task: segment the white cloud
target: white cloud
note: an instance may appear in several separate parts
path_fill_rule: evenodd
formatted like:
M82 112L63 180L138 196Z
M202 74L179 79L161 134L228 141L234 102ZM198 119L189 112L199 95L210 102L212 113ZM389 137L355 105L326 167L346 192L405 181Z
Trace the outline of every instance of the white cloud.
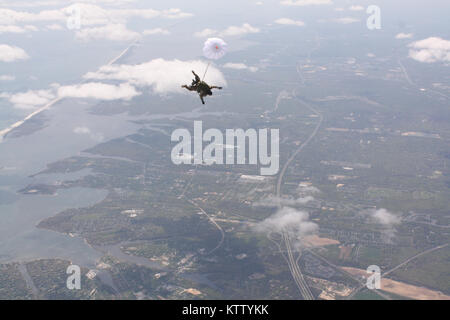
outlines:
M5 33L25 33L29 31L38 31L38 28L32 25L19 26L13 25L0 25L0 34Z
M280 233L288 233L288 234L296 247L301 247L302 243L302 239L307 236L318 232L318 226L316 223L309 221L309 215L307 212L301 211L288 207L283 207L276 212L276 213L255 225L253 229L257 232L266 234L271 232Z
M283 206L288 206L293 207L301 205L304 205L312 201L314 201L314 197L310 196L302 197L298 198L288 197L284 197L280 198L273 195L269 195L261 200L254 203L253 206L258 207L276 207L280 205Z
M245 65L247 64L239 63L227 63L222 66L225 68L226 68L238 70L248 70L252 72L256 72L258 69L257 67L249 66Z
M93 133L88 127L84 126L78 126L73 129L73 132L76 134L83 135L87 135L93 140L100 142L104 140L104 138L103 134L99 133Z
M214 35L226 37L229 36L238 36L253 33L259 33L261 29L254 27L247 23L245 23L241 26L230 26L225 29L226 30L220 31L216 30L207 28L201 31L193 33L195 37L206 38L204 37L209 37Z
M104 79L125 81L138 86L146 86L151 87L155 93L184 92L185 90L181 88L181 84L190 84L192 80L192 75L191 70L195 70L199 74L203 73L207 66L206 62L198 60L192 61L166 60L159 58L145 63L134 65L110 65L101 67L97 72L89 72L83 78L90 79L96 79L100 80ZM226 86L226 82L222 73L211 64L208 70L205 80L212 85Z
M360 20L355 18L349 17L344 17L342 18L334 19L333 21L337 22L338 23L345 24L349 24L359 22Z
M396 233L396 225L401 224L401 217L392 213L385 209L381 208L382 209L371 209L361 213L368 217L368 222L372 222L377 224L381 226L383 235L383 240L388 243L391 243Z
M161 16L166 18L173 19L178 19L182 18L189 17L193 16L193 14L184 12L180 9L178 8L174 8L166 10L165 10L161 12Z
M66 23L68 17L79 10L81 18L81 25L86 26L112 24L125 24L127 20L133 18L152 19L158 17L173 19L183 18L192 16L192 14L184 12L177 8L173 8L164 10L144 9L106 9L94 4L86 3L75 3L59 9L44 10L37 12L18 11L4 8L0 8L0 20L2 24L10 24L51 21Z
M91 132L91 130L87 127L75 127L73 130L74 133L79 134L90 134Z
M30 25L25 25L24 28L26 31L37 31L39 30L36 26Z
M14 25L0 25L0 34L3 33L24 33L25 31L22 27Z
M134 87L126 83L119 85L113 85L93 82L79 85L65 86L60 86L56 84L51 85L52 89L44 90L29 90L25 92L13 93L1 93L0 98L8 99L10 103L14 105L15 108L22 109L34 109L37 107L47 104L55 98L89 98L103 100L115 100L117 99L128 100L140 94Z
M297 189L298 196L299 197L295 198L291 196L285 197L279 197L272 195L267 196L264 198L258 201L253 204L255 206L271 207L284 206L290 206L288 207L297 206L301 206L315 200L313 195L321 193L319 189L311 185L300 184Z
M79 12L81 19L81 29L75 32L76 38L83 40L90 40L105 39L115 41L131 41L139 38L140 34L134 31L127 29L126 24L128 20L133 18L152 19L157 17L171 19L177 19L192 16L192 14L184 12L177 8L163 10L145 9L106 9L96 5L97 1L83 1L89 3L75 3L65 7L57 9L45 10L34 12L18 11L10 9L0 8L0 23L13 25L9 28L3 27L4 31L15 32L21 32L29 30L14 25L19 23L42 22L55 22L55 23L47 25L46 30L63 30L62 24L67 24L68 18ZM114 1L99 1L101 2L114 4ZM0 33L2 33L2 28L0 25Z
M125 25L121 24L110 24L98 27L90 28L84 28L76 32L76 38L87 41L92 40L105 39L113 41L130 41L135 40L140 38L140 34L136 32L129 30Z
M395 38L398 39L409 39L413 37L413 34L411 33L400 33L396 35Z
M103 100L129 100L136 96L140 94L133 86L127 83L123 83L119 85L113 85L95 82L78 85L66 86L59 87L57 91L59 97L84 98L89 98Z
M352 11L363 11L364 9L364 7L359 5L353 5L349 7L349 10Z
M14 94L4 93L0 96L2 98L8 99L10 103L12 103L15 108L22 109L33 109L37 106L43 105L48 103L55 98L55 97L51 90L27 90L29 91Z
M18 60L24 60L29 58L28 54L22 49L18 47L14 46L10 46L5 44L0 44L0 61L7 62L12 62Z
M63 26L59 24L49 24L51 25L47 25L46 28L47 30L51 30L55 31L64 30Z
M37 1L33 0L27 1L16 1L12 2L11 0L0 0L0 6L5 7L19 7L23 8L28 7L34 7L55 6L70 3L95 3L99 4L103 3L109 5L119 6L135 2L137 0L47 0Z
M299 195L318 194L322 192L317 188L311 185L303 184L305 183L300 183L296 191ZM290 98L290 95L288 95L287 98Z
M377 210L374 209L369 211L369 213L372 219L376 222L384 226L392 226L400 223L401 222L401 218L385 209L382 208Z
M237 36L252 33L257 33L261 31L257 28L253 27L249 24L245 23L241 26L230 26L220 33L221 36Z
M15 80L15 77L10 75L0 75L0 81L11 81Z
M306 24L302 21L289 19L290 18L281 18L276 20L275 19L275 23L283 25L292 25L299 26L303 26Z
M282 6L283 5L290 6L301 6L320 5L329 5L333 3L331 0L283 0L285 1L281 1Z
M164 35L168 35L171 33L168 30L160 28L153 28L155 29L150 29L144 30L143 35L155 35L159 34Z
M194 33L194 36L197 37L204 38L215 35L219 33L217 30L207 28L203 30L198 32Z
M426 39L414 42L408 46L411 48L409 52L409 57L420 62L430 63L437 62L450 62L450 41L437 37L431 37Z
M44 10L36 13L21 11L11 10L13 9L0 8L0 21L2 21L2 24L11 24L36 22L47 21L64 21L67 17L62 10Z

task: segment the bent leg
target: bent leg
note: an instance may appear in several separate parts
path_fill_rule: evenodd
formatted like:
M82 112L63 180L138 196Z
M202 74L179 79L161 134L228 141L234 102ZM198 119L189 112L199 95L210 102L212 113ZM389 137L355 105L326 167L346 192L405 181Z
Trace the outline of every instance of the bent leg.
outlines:
M203 97L204 99L204 97L201 93L199 96L202 102L202 104L205 104Z

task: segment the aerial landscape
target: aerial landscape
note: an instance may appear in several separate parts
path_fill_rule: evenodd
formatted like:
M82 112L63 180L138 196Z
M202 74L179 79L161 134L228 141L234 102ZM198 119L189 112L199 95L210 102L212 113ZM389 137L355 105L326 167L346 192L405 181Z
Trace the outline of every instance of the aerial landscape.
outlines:
M0 1L0 300L450 300L450 21L450 4L447 0L421 1L312 0L180 1L98 0ZM224 50L220 56L209 56L205 50L212 38L214 51ZM198 82L214 89L209 95L197 90Z

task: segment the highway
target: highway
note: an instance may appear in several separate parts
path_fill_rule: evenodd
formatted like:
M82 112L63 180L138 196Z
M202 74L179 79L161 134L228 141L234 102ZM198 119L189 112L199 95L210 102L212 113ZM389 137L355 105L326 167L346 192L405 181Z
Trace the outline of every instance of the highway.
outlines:
M315 299L307 284L299 267L297 262L298 258L294 260L294 257L291 245L291 241L288 233L284 232L282 235L286 248L288 257L288 264L292 275L299 289L302 296L305 300L313 300ZM302 255L299 253L299 257Z
M282 232L282 239L286 248L287 255L286 259L293 278L302 296L306 300L314 300L314 297L309 288L298 265L297 260L299 259L295 259L293 254L291 240L288 232ZM305 102L296 96L295 92L293 92L293 95L298 101L309 109L318 116L319 116L319 120L315 128L311 134L296 150L290 157L286 162L281 171L278 177L277 183L276 194L278 201L278 208L281 208L281 202L280 204L281 194L281 188L284 176L288 168L292 162L296 157L310 142L317 134L322 124L323 120L322 114Z
M207 253L208 255L216 251L217 249L221 247L223 243L225 238L225 234L223 229L222 228L207 212L193 201L189 199L186 199L187 201L202 212L209 220L220 232L221 234L221 238L219 242L216 247L211 250Z

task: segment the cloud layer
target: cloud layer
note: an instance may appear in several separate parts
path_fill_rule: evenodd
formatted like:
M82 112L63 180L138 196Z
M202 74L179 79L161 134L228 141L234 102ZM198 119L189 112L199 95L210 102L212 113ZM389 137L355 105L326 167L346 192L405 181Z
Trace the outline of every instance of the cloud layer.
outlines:
M136 18L151 19L158 17L173 19L183 18L192 16L192 14L184 12L180 9L174 8L164 10L146 9L106 9L94 4L86 3L77 3L58 9L44 10L37 12L18 11L4 8L0 8L0 18L1 24L12 25L20 23L47 22L60 22L65 23L69 17L73 17L74 13L80 13L81 21L81 26L105 25L107 24L126 23L128 19Z
M33 109L44 105L57 98L80 98L104 100L129 100L143 93L137 87L142 89L149 88L155 93L160 94L164 94L172 92L185 93L186 91L181 88L181 84L190 84L193 76L190 70L195 70L198 74L202 74L208 65L203 61L198 60L190 61L155 59L145 63L136 65L107 65L102 67L96 72L89 72L83 77L93 81L81 84L61 86L57 84L53 84L51 89L45 90L29 90L25 92L13 93L1 93L0 98L6 99L17 108L26 109ZM205 80L212 85L225 86L228 84L223 75L218 69L211 65L208 70ZM108 84L96 81L94 80L113 80L120 81L120 84ZM10 80L6 76L4 80Z
M29 12L5 8L0 8L0 34L5 33L22 33L30 31L37 31L37 28L29 23L48 23L46 30L60 30L66 27L74 31L77 39L88 40L106 39L116 41L127 41L138 39L141 35L140 33L130 30L126 27L128 21L135 18L144 19L164 18L167 19L178 19L192 16L192 14L185 12L178 8L173 8L162 10L157 10L149 8L132 9L122 8L118 9L110 7L106 8L96 5L96 3L105 3L109 5L115 5L115 1L93 1L85 0L60 8ZM152 34L151 31L167 35L167 31L160 29L148 30L143 34ZM59 5L62 3L55 3L51 5ZM19 24L25 24L23 27Z
M103 100L129 100L136 96L141 94L134 87L127 83L116 85L107 84L95 82L85 83L85 84L66 86L53 85L53 89L43 90L30 90L13 94L9 93L4 93L0 94L0 98L6 99L18 109L35 109L48 103L57 98L85 98Z
M130 84L142 87L151 87L155 93L184 92L180 85L183 84L190 84L193 76L191 70L196 71L200 76L206 70L207 64L199 60L190 61L172 60L165 60L161 59L155 59L145 63L134 65L117 65L103 66L96 72L89 72L83 77L87 79L106 80L117 80L129 82ZM225 86L227 84L223 75L218 69L211 65L208 70L205 80L212 85Z

